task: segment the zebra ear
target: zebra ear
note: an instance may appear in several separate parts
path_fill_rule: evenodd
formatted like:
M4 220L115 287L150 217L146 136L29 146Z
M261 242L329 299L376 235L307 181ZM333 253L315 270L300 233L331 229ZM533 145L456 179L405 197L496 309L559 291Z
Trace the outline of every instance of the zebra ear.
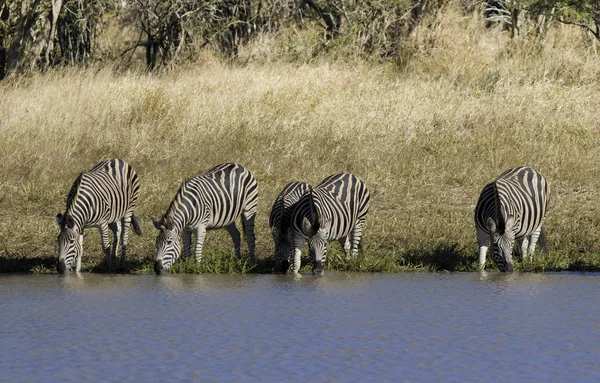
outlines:
M159 230L163 229L164 227L160 221L155 217L153 215L152 220L153 224L156 229Z
M497 230L495 221L490 217L487 220L486 225L487 223L487 227L490 233L495 233Z
M60 213L59 212L56 216L56 221L59 226L61 226L63 221L63 215Z
M312 224L311 223L305 216L302 221L302 228L305 233L310 233L312 228Z

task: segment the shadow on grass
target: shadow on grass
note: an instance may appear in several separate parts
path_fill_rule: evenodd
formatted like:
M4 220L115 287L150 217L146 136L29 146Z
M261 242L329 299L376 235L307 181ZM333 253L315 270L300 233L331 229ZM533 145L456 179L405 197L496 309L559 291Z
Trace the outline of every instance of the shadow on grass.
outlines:
M429 271L473 271L477 270L477 260L475 256L467 254L466 250L458 248L458 244L443 244L430 249L416 249L407 251L402 257L406 267L413 268L422 268Z
M0 256L0 273L25 273L42 274L57 273L57 259L55 256L39 257L8 257ZM123 274L138 273L149 266L149 271L153 272L151 263L146 260L138 260L134 259L126 261L122 266L112 270L109 269L105 259L92 259L82 263L81 273L102 273Z
M45 273L56 272L56 265L57 261L56 257L0 257L0 273Z
M457 244L451 245L442 245L429 249L417 249L399 253L363 252L354 258L348 259L339 251L331 251L327 263L326 268L330 270L353 272L388 272L411 271L471 271L476 269L475 257L466 256L464 251L457 249ZM239 258L229 253L217 252L204 256L201 262L197 263L194 258L180 259L172 266L170 273L182 274L186 273L197 274L264 274L281 273L272 257L260 257L253 261L246 257ZM0 257L0 273L32 273L37 274L56 273L57 257ZM98 257L94 257L83 261L81 273L120 274L153 274L153 259L127 259L123 265L113 270L109 269L105 259ZM302 259L302 272L308 272L312 269L310 259L305 255Z
M411 249L403 252L387 251L366 251L353 258L347 259L342 252L334 248L328 254L326 269L347 272L386 272L421 271L438 272L477 271L477 260L476 255L456 244L440 244L428 249ZM268 274L281 273L272 257L260 257L254 262L246 256L239 258L228 252L213 252L205 255L199 264L194 258L178 259L169 272L177 274ZM563 270L576 271L600 271L600 255L578 254L563 252L553 252L549 255L536 254L533 260L523 262L520 258L515 258L515 271L530 272L559 271ZM56 273L56 256L38 257L16 256L0 256L0 273L31 273L35 274ZM84 258L81 273L120 274L154 274L152 257L127 259L122 266L115 270L110 270L102 257L93 257L88 259ZM310 273L312 269L311 261L303 251L301 273ZM496 268L488 259L487 270Z
M332 251L328 258L326 268L330 270L354 272L390 272L413 271L429 271L433 272L442 271L472 271L476 270L476 258L472 255L468 255L464 249L458 249L458 244L442 244L428 249L413 249L403 252L393 252L368 251L360 253L357 257L346 259L345 255L338 251ZM303 265L302 272L310 271L310 265Z

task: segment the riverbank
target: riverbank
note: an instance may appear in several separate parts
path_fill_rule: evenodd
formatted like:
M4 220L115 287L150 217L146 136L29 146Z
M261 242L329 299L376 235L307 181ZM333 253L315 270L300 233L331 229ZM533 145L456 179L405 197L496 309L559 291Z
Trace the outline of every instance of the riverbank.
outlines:
M315 184L332 173L352 172L364 180L372 193L372 207L365 226L364 257L349 263L336 260L338 243L332 244L331 268L350 271L475 270L477 249L472 214L481 189L505 169L524 164L541 172L550 182L552 196L546 226L551 255L538 254L533 264L516 262L516 270L599 270L600 261L600 166L599 79L600 58L573 42L573 32L565 29L550 32L554 45L535 55L527 54L499 33L477 34L467 27L461 27L471 35L454 35L452 44L437 40L436 54L417 55L403 70L383 64L321 62L312 64L271 63L236 66L215 62L158 75L113 72L110 68L67 69L0 84L0 135L0 271L52 271L58 231L54 216L65 209L66 196L75 177L102 159L116 157L127 160L140 175L141 194L136 211L143 229L143 237L130 236L127 272L150 272L156 234L150 217L163 215L184 177L193 177L224 161L240 162L253 172L259 184L259 209L256 223L258 266L230 259L231 243L226 231L208 232L204 265L180 267L179 272L269 272L273 247L267 218L273 201L286 183L300 179ZM87 231L84 246L84 270L102 270L99 237L96 229Z

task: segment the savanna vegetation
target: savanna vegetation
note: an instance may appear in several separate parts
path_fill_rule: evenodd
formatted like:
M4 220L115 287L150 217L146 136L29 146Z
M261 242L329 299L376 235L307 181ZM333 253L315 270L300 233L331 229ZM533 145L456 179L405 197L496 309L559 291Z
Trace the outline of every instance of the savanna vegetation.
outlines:
M271 272L273 245L267 219L271 205L284 184L296 179L316 184L327 175L345 170L361 177L372 191L372 208L366 224L363 253L355 260L345 261L337 243L330 244L329 269L364 271L439 270L474 270L477 262L473 210L482 187L508 168L525 164L541 172L551 183L552 197L546 225L551 254L537 253L532 262L516 262L516 270L600 270L600 178L598 160L600 156L600 58L598 54L598 6L593 2L499 2L486 5L428 1L335 1L259 1L201 2L208 8L184 8L194 2L103 2L53 1L51 7L40 1L2 3L1 61L4 79L0 84L0 270L45 272L55 269L57 227L54 216L63 210L67 193L75 177L101 159L115 157L126 159L139 173L142 187L137 210L144 236L131 236L126 271L151 273L156 232L150 217L163 215L183 178L198 175L219 162L239 161L253 172L259 183L259 211L257 219L257 263L235 258L227 231L208 232L202 264L186 261L175 264L174 272ZM94 229L85 232L83 270L103 271L98 232ZM85 18L88 26L62 19L64 12L76 19L95 4L97 18ZM16 16L35 6L43 14L24 21ZM49 29L45 45L28 35ZM21 58L14 59L16 36L21 36Z

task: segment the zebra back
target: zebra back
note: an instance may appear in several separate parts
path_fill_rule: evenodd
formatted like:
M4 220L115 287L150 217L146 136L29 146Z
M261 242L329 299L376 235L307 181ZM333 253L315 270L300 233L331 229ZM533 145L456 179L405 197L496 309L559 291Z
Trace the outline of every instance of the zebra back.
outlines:
M515 218L514 232L516 239L530 234L541 225L550 201L550 191L548 183L542 175L530 168L522 166L505 171L493 182L485 186L479 198L475 212L476 226L485 232L489 232L486 222L488 218L492 218L497 226L498 234L503 235L505 231L505 221L509 215Z
M235 221L243 211L256 212L258 191L256 180L249 170L239 164L233 163L225 163L213 167L204 174L200 176L184 180L161 221L170 230L176 228L180 231L186 228L193 228L202 222L208 229L225 227Z
M139 189L139 181L136 171L126 162L119 159L102 160L92 167L90 171L80 173L73 184L67 197L65 220L62 220L61 228L68 224L78 224L82 228L95 225L103 221L111 223L120 219L127 213L133 211L138 197Z
M308 235L302 228L302 222L305 217L310 221L317 230L324 222L331 222L330 231L330 239L336 239L348 234L357 223L365 218L369 210L370 194L364 183L356 176L346 173L339 173L326 178L302 197L295 210L293 219L295 231Z

